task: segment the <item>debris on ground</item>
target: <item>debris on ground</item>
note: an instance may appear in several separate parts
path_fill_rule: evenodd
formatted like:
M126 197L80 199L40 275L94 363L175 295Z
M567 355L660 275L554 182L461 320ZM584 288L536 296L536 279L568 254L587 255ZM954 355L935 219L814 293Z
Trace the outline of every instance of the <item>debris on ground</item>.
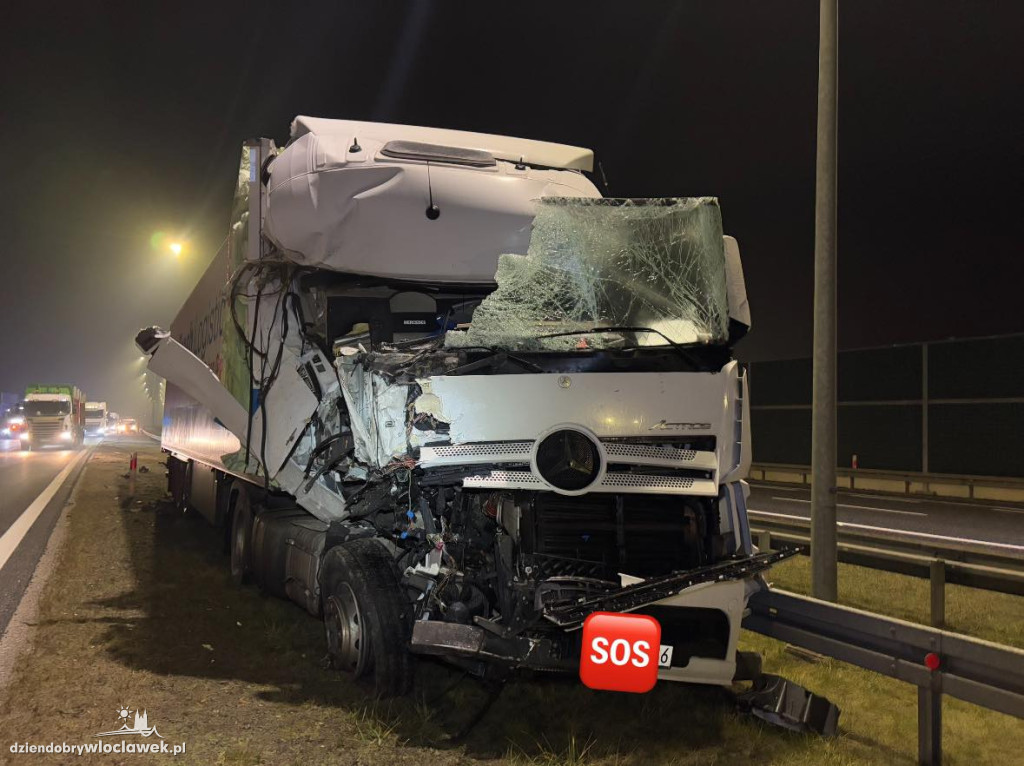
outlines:
M838 727L839 708L828 700L807 690L803 687L776 675L763 674L754 681L751 690L737 696L739 709L774 725L795 731L831 737L836 735Z

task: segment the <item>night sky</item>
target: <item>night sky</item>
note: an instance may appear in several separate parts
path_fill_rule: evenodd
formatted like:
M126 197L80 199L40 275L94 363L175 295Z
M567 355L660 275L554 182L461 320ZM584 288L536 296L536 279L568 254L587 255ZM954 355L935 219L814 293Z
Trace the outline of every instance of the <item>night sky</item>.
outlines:
M507 134L591 146L605 169L614 196L714 195L720 197L726 230L740 240L755 328L738 352L749 360L809 354L811 332L817 36L817 4L814 0L634 2L480 2L170 3L84 1L32 2L6 8L0 30L0 98L3 157L0 167L0 390L15 391L31 381L76 383L123 414L148 417L131 338L140 326L168 323L224 237L240 144L247 136L268 135L283 143L295 114L409 123ZM1023 331L1021 229L1024 126L1024 12L1019 2L845 1L840 10L840 346L844 348ZM191 242L181 260L149 244L158 230Z

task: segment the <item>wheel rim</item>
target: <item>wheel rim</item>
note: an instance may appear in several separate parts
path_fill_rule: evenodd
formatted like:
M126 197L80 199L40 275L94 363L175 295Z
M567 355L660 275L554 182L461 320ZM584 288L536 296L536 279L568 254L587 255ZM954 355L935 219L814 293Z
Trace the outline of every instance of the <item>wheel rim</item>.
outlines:
M347 583L341 583L336 593L327 598L325 623L327 635L328 649L336 668L353 673L357 678L366 671L368 663L368 643L364 638L362 626L362 616L352 589Z

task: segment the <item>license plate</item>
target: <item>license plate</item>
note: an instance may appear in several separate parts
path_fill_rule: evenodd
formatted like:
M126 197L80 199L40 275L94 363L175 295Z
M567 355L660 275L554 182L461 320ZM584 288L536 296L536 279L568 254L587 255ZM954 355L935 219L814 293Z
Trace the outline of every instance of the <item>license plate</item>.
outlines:
M670 668L673 652L673 645L660 645L659 662L659 668Z

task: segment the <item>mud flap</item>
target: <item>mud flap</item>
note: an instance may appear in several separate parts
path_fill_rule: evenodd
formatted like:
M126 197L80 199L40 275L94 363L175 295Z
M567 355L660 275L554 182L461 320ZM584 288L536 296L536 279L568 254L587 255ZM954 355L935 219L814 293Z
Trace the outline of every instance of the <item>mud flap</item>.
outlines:
M810 692L798 685L778 676L766 674L757 678L750 690L737 696L737 703L740 710L751 714L769 723L795 731L831 737L836 735L840 711L838 707L825 698Z

